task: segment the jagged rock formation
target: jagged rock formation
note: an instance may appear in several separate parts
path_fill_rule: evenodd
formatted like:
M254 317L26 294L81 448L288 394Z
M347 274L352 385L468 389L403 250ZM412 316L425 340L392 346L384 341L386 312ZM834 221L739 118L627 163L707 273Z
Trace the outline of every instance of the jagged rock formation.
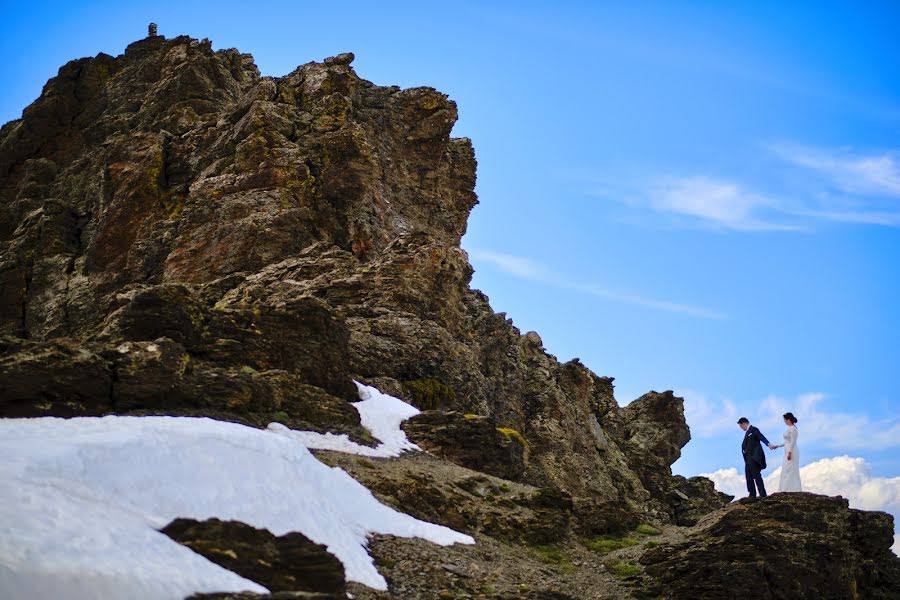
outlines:
M762 600L795 598L822 599L895 599L900 597L900 559L891 552L893 520L889 514L849 509L847 500L804 493L782 493L753 502L745 499L704 519L681 541L652 548L643 554L641 561L652 581L647 594L648 598L758 598Z
M695 526L701 517L717 509L724 507L733 500L734 496L716 491L713 482L707 478L698 476L687 478L676 474L672 479L672 488L669 493L668 504L674 508L674 523L683 526Z
M595 376L576 360L562 365L544 351L538 334L523 335L468 286L472 270L459 243L474 203L475 162L470 140L450 138L457 106L435 89L380 87L359 78L351 68L351 53L302 66L284 78L261 77L249 55L212 50L209 41L153 36L130 45L121 57L102 55L67 63L23 115L0 130L0 333L0 375L13 384L0 391L0 414L11 416L124 413L204 414L259 425L277 419L292 427L349 432L365 437L346 402L355 398L353 376L414 401L423 392L435 408L482 415L488 431L518 431L529 444L529 461L504 473L572 496L581 527L594 531L626 526L644 518L671 519L667 498L670 465L689 438L678 397L650 394L621 411L612 396L612 379Z
M349 402L356 399L354 377L426 409L405 426L411 437L435 455L381 462L351 457L344 466L384 501L412 514L475 534L478 547L439 549L460 559L441 572L447 584L486 598L631 596L602 569L582 536L631 530L640 522L698 524L694 534L703 547L726 551L716 528L700 518L728 502L707 480L672 478L670 467L690 438L680 397L651 391L622 409L613 396L613 379L596 375L576 359L562 364L546 352L537 333L522 333L469 285L473 271L459 243L475 199L475 159L470 140L450 137L457 105L432 88L379 87L355 75L351 53L303 65L284 78L261 77L249 55L212 49L210 42L154 35L130 45L123 55L79 59L63 66L23 116L0 131L0 417L136 414L205 415L261 427L274 420L293 428L347 433L363 443L372 441ZM881 545L888 522L849 513L832 510L835 521L869 522L842 538L859 545L851 576L868 591L893 580ZM665 587L670 566L691 581L708 565L739 574L758 560L746 550L732 567L673 542L645 555L647 577ZM419 569L381 557L398 590L434 591ZM525 584L466 571L472 551L507 564ZM752 539L754 520L740 521L742 507L725 509L720 522ZM531 552L531 545L560 546L579 563L543 564L562 550ZM840 560L804 546L805 558L828 566ZM798 519L796 536L801 538L819 522ZM371 591L354 589L357 598L383 597ZM380 540L377 550L405 543Z

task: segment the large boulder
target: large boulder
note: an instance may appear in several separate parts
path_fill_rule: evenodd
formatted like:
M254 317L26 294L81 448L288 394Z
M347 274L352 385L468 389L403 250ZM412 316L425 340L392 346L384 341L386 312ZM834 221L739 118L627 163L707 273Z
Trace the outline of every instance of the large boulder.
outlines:
M472 469L510 480L519 478L524 473L528 450L528 442L516 430L499 428L488 418L470 414L463 415L455 412L425 411L405 422L403 428L410 440L423 449L438 457Z
M202 521L180 518L173 521L160 531L166 535L217 564L267 588L272 592L289 591L313 592L325 595L329 598L346 598L346 582L343 564L322 545L316 544L300 533L294 532L279 536L237 521L223 521L213 519Z
M688 526L695 525L701 517L725 506L733 500L734 496L717 491L710 479L698 476L688 478L678 475L673 475L671 483L671 489L668 496L668 503L674 511L674 521L677 525Z

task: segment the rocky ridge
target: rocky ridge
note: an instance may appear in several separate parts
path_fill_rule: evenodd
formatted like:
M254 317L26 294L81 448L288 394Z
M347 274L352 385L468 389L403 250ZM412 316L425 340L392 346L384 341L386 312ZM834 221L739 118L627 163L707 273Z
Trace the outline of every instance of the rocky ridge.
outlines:
M98 55L65 64L21 118L0 128L0 381L0 417L136 414L204 415L260 427L277 420L292 428L347 433L362 443L372 441L349 402L356 399L353 378L405 399L426 411L405 425L408 435L434 456L383 461L333 457L383 499L413 514L473 533L502 556L504 544L566 548L578 554L594 536L622 536L642 523L691 525L730 501L703 478L673 479L670 467L690 438L680 397L651 391L622 409L613 397L613 379L596 375L576 359L562 364L546 352L536 332L521 333L504 314L494 313L485 294L469 288L472 269L460 244L475 198L475 157L470 140L450 137L458 107L445 95L430 88L381 87L356 76L350 53L303 65L284 77L262 77L248 54L214 49L208 40L153 35L131 44L121 56ZM579 564L566 584L498 591L496 596L578 590ZM613 597L633 595L603 567L595 568L595 585ZM396 589L416 589L429 582L410 571L388 567ZM540 560L540 551L520 550L520 565ZM459 594L495 594L472 584Z

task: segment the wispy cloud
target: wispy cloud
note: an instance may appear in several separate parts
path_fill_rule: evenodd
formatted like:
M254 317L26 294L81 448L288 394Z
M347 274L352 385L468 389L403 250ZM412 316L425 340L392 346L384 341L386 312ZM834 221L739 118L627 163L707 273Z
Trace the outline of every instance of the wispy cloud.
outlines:
M638 177L600 178L584 173L567 173L566 177L576 183L587 194L626 205L638 212L665 216L673 225L735 231L790 231L807 230L826 221L855 224L900 227L900 152L863 153L846 150L833 150L793 144L773 144L764 147L784 168L774 169L766 175L765 186L774 192L760 192L755 185L734 179L695 173L679 175L645 175Z
M737 183L715 179L705 176L691 176L687 177L663 179L651 184L646 193L651 206L658 211L694 217L708 223L736 230L778 230L795 229L795 226L765 220L762 214L768 211L778 210L778 203L764 196L750 192Z
M688 423L693 437L707 438L718 437L726 433L733 434L737 420L740 416L737 405L731 398L726 397L710 398L704 393L688 389L675 390L675 394L684 398L685 418Z
M822 392L807 393L791 398L775 395L770 395L756 402L737 403L728 397L712 397L694 390L680 390L676 392L685 398L685 415L692 432L699 437L712 438L732 435L738 416L746 416L761 427L764 432L780 431L783 427L782 415L790 410L799 418L798 426L802 443L816 443L828 448L843 451L900 449L900 417L873 419L864 414L828 409L828 396Z
M542 281L547 279L549 275L545 267L527 258L481 249L469 251L470 256L482 261L490 263L507 273L523 279L538 281Z
M803 421L797 425L802 431L803 439L809 442L819 442L829 448L845 450L882 450L892 448L900 448L900 418L894 417L878 420L871 419L868 415L826 410L824 406L828 397L822 393L807 393L790 400L772 394L764 399L761 407L764 414L765 423L775 426L783 425L782 415L788 411L794 412L797 417Z
M851 507L867 510L878 510L892 513L895 518L895 527L900 524L900 477L889 478L873 476L870 465L862 458L845 455L822 459L801 467L801 479L804 491L812 492L831 496L840 495L848 499ZM744 474L733 467L700 474L713 480L718 490L740 497L747 496ZM781 471L780 467L764 478L767 488L771 492L776 491ZM893 550L896 554L900 554L900 536L895 534Z
M562 289L570 290L617 302L639 306L650 309L682 314L705 319L720 320L729 318L726 314L698 306L645 297L641 295L612 290L598 285L565 279L553 274L548 268L527 258L486 250L476 249L469 251L471 257L477 261L491 264L503 271L518 278L550 285Z
M874 195L900 198L900 165L896 154L887 153L877 154L861 154L846 150L831 150L806 146L782 144L772 145L772 151L780 158L790 163L816 172L842 191L851 194Z
M669 217L672 223L684 227L739 231L781 231L803 229L802 225L794 215L787 213L778 200L751 190L739 182L698 174L682 176L653 176L630 179L624 178L619 179L601 178L582 173L571 173L566 176L574 181L589 195L623 204L637 210L646 210Z

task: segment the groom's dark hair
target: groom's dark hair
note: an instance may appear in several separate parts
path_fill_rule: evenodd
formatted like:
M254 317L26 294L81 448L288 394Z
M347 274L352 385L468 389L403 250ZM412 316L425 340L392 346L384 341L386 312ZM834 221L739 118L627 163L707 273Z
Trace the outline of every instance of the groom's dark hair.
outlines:
M738 424L745 423L749 423L749 420L745 417L740 417L737 422Z

